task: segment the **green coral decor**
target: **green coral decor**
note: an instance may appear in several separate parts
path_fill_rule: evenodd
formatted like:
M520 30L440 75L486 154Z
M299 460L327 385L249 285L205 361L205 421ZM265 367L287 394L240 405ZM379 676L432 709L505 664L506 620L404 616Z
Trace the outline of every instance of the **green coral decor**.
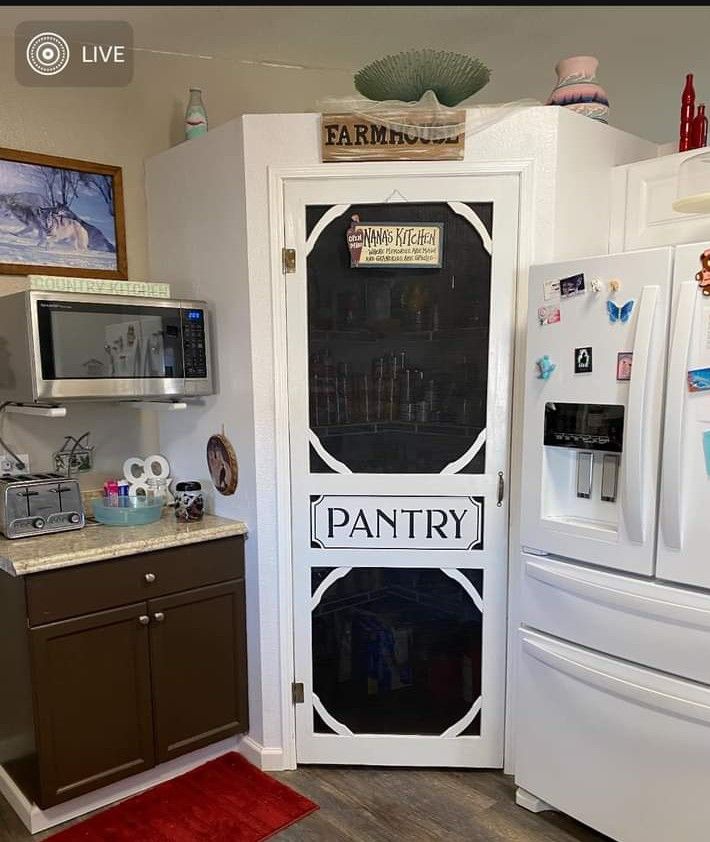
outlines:
M384 57L369 64L355 74L354 83L358 92L369 99L378 101L395 100L409 102L418 101L427 90L433 91L440 103L446 106L453 107L483 88L490 79L490 70L479 59L460 54L430 49L409 51Z

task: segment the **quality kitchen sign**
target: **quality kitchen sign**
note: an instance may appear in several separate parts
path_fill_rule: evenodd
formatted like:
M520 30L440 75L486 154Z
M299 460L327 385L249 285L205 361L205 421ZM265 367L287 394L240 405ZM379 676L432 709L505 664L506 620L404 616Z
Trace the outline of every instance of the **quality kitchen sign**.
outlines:
M382 161L397 160L463 160L465 147L465 132L458 130L465 124L465 111L459 110L440 115L423 112L383 112L377 117L370 118L354 114L322 114L321 119L321 157L323 162L334 162L360 160Z
M311 509L311 547L315 549L372 549L483 550L483 526L484 498L468 496L404 497L396 496L314 495L310 497Z
M442 267L443 251L443 223L361 223L358 215L352 215L351 224L346 233L346 238L351 260L351 268L375 268L379 267L398 268L438 268Z

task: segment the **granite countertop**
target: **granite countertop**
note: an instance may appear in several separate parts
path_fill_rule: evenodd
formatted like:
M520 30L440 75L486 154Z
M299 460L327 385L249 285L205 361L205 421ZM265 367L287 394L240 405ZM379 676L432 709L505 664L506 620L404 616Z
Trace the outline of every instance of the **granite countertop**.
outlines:
M82 529L29 538L23 538L10 540L0 537L0 570L12 576L19 576L108 559L244 534L248 527L242 522L206 514L201 521L185 523L177 521L171 509L155 523L131 527L115 527L90 523Z

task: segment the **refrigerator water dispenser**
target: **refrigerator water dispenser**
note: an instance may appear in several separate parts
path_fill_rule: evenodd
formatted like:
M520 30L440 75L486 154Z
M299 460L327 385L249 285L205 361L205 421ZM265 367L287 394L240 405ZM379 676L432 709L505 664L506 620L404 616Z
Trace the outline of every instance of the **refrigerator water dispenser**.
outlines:
M623 442L625 408L621 405L547 402L545 406L544 433L543 442L545 446L543 493L543 517L570 522L577 520L594 521L616 530L617 522L616 507L611 508L607 505L617 501L618 479Z

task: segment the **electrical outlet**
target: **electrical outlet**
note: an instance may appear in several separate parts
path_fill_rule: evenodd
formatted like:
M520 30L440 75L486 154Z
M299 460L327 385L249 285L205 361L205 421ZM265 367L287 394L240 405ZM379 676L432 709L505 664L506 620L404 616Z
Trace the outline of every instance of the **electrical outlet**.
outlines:
M8 453L4 452L0 452L0 474L5 474L16 475L30 472L29 458L28 454L24 454L18 453L17 456L25 464L22 469L18 468L15 460Z

